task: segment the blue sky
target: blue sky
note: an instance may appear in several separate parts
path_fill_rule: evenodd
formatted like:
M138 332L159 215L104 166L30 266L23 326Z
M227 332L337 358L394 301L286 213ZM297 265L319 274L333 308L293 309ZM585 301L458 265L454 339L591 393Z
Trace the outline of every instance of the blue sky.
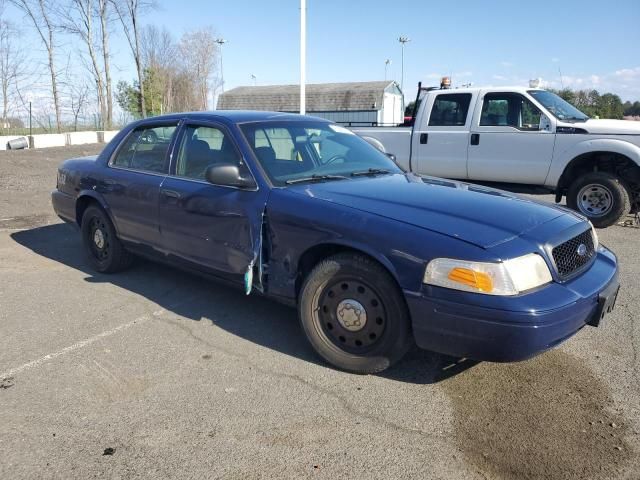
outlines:
M531 78L540 77L554 87L560 87L560 68L564 84L578 88L593 87L618 93L625 99L640 99L640 0L607 2L590 0L545 2L487 1L425 1L307 0L308 83L384 79L384 61L388 58L392 61L388 76L400 80L401 50L396 38L402 34L412 38L405 51L405 92L412 97L418 80L434 85L442 74L453 74L455 84L472 82L476 85L524 84ZM170 26L178 35L187 29L210 24L228 41L224 48L225 87L252 84L250 74L256 74L258 84L298 83L299 77L299 0L261 1L216 1L192 0L183 2L162 2L160 9L149 16L148 21Z
M403 34L412 38L405 51L405 93L413 98L417 81L436 85L441 75L452 74L454 85L471 82L476 86L489 85L526 84L530 78L541 77L550 87L561 87L560 70L563 84L574 88L590 88L617 93L625 100L640 100L640 0L528 2L504 1L425 1L308 0L308 59L307 78L309 83L376 80L385 79L385 59L390 59L389 77L400 81L401 49L396 37ZM258 84L299 83L299 0L201 0L177 1L159 0L159 8L145 16L142 22L166 26L178 37L187 30L211 26L229 42L224 47L224 69L226 89L252 84L251 74L256 75ZM133 63L123 36L117 34L113 36L114 79L134 79ZM32 32L27 31L28 46L39 47ZM19 15L9 9L8 14L19 21Z

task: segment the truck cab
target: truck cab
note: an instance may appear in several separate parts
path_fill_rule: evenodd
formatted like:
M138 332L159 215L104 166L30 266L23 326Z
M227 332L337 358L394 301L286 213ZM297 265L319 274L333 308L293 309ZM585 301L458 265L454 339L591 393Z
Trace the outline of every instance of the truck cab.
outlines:
M445 88L419 88L416 113L409 126L387 127L359 127L352 130L395 157L402 168L415 173L468 181L509 183L541 186L555 192L558 203L565 194L568 205L586 215L596 225L602 227L613 224L625 214L637 210L640 196L640 123L612 120L591 119L555 94L535 87Z

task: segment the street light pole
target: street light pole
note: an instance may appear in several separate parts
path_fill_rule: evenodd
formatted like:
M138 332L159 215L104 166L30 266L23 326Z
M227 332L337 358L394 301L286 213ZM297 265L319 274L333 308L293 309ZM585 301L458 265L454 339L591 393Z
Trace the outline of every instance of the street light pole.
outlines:
M220 65L221 85L221 89L224 94L224 85L223 64L223 48L222 50L223 45L227 42L225 39L221 38L217 38L213 41L219 45L220 53Z
M405 36L401 36L397 39L401 44L402 51L402 55L401 76L401 83L400 87L404 94L403 85L404 87L404 50L405 44L411 41L409 37Z
M306 0L300 0L300 114L305 116L306 110Z

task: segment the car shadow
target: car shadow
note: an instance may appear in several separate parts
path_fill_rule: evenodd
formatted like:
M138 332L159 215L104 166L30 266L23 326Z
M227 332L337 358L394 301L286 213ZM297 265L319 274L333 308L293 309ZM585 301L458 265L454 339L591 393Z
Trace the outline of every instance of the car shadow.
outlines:
M116 274L101 274L91 270L85 259L80 236L75 226L59 223L15 232L10 235L13 240L37 254L75 269L86 275L85 281L92 283L108 283L142 296L166 310L182 317L197 321L208 321L232 334L281 353L320 365L327 366L315 353L307 342L298 322L295 309L273 302L258 295L247 296L240 290L172 267L138 258L132 268ZM381 377L404 382L424 384L436 383L462 372L478 363L467 360L453 358L413 348L400 363L381 373Z

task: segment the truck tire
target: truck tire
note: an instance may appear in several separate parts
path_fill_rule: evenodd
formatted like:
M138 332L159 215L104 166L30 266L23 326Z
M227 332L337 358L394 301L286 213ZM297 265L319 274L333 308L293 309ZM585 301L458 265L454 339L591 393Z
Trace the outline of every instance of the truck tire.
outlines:
M332 256L317 264L304 281L298 303L301 325L309 341L318 354L335 367L352 373L367 374L380 372L400 360L412 345L411 323L409 313L401 292L389 273L374 260L359 254L344 253Z
M133 260L132 254L126 250L120 241L117 237L115 229L110 219L103 209L96 205L89 205L82 216L81 227L82 239L88 261L93 269L101 273L112 273L123 270L129 267Z
M591 172L583 175L574 181L570 186L567 193L567 205L571 208L588 217L595 227L604 228L617 223L622 217L630 212L631 208L629 190L620 178L613 174L606 172Z

